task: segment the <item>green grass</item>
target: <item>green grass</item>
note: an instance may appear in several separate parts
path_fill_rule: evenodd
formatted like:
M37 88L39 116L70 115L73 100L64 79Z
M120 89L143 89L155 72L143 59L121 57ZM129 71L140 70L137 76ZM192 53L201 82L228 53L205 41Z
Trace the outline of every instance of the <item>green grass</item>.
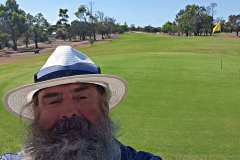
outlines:
M122 142L140 150L148 151L162 156L166 159L173 160L208 160L236 160L240 159L240 103L239 99L240 93L240 40L228 39L209 37L172 37L149 34L124 34L120 38L109 43L97 44L87 48L80 48L85 52L96 62L101 65L103 73L119 75L128 81L129 91L127 99L117 108L112 113L113 119L120 125L119 138ZM47 54L34 57L31 57L13 64L6 64L0 65L0 97L2 98L6 91L17 86L31 82L33 77L32 76L42 65L47 58ZM4 107L0 107L0 153L13 151L17 151L20 149L24 135L24 124L15 117L5 111ZM1 101L0 106L4 106Z

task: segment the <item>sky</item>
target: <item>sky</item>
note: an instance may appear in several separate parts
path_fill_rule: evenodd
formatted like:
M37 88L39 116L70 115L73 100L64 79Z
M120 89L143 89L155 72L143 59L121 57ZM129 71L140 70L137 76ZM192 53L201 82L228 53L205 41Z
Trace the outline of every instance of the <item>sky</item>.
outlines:
M137 26L145 26L150 25L156 27L162 26L165 22L170 21L174 21L176 15L180 9L184 9L187 4L196 4L202 6L208 6L212 3L217 3L216 12L214 18L220 17L227 20L228 16L232 14L240 14L240 0L177 0L93 0L93 11L103 11L105 16L114 17L118 23L124 24L125 21L128 25L134 24ZM79 5L89 5L91 0L17 0L19 7L29 14L35 15L40 12L44 15L44 16L51 24L55 24L58 19L58 12L60 8L64 8L68 9L69 21L76 19L74 12L76 12ZM0 4L4 4L7 0L0 0Z

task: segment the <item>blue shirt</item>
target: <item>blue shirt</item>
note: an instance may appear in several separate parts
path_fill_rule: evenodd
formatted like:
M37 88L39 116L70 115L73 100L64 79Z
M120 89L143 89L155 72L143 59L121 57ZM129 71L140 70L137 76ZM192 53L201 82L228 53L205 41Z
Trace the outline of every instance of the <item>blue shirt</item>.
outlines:
M156 156L150 153L141 151L137 151L131 147L127 146L124 146L124 145L120 143L121 155L121 160L161 160L163 159L158 156ZM0 160L21 160L21 156L20 154L8 153L6 154L5 154L1 156L0 155Z
M138 152L134 149L132 147L121 145L123 144L120 144L121 154L121 160L162 160L162 158L158 156L156 156L152 154L147 152L139 151Z

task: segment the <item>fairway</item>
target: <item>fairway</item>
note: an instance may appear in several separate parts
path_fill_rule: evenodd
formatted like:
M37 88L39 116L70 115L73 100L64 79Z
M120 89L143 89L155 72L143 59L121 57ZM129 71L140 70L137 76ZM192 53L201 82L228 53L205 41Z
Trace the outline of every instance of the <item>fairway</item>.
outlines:
M240 103L239 99L240 93L240 40L221 37L173 37L153 34L137 33L120 34L120 38L104 43L97 43L90 47L78 49L88 54L95 62L101 66L103 73L118 75L122 77L128 81L128 97L120 106L113 110L112 117L119 126L119 131L117 135L122 142L139 150L148 151L161 156L165 159L170 160L236 160L240 159ZM49 54L43 54L17 61L13 64L0 64L0 96L1 100L8 90L20 85L29 83L33 81L33 74L43 65ZM0 153L15 151L19 151L23 140L25 124L10 113L5 110L2 100L0 106Z

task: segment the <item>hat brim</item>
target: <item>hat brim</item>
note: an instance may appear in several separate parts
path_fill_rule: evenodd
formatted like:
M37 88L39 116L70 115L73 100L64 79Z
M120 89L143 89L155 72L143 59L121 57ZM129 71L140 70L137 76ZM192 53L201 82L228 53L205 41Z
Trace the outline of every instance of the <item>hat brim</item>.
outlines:
M82 75L72 76L54 79L23 86L15 89L7 93L4 100L5 104L5 106L9 111L14 113L19 116L27 119L32 120L34 119L34 115L32 106L28 106L29 102L31 102L33 94L42 89L55 86L64 84L77 83L89 83L96 84L100 85L104 87L108 90L109 102L109 110L111 110L116 106L126 97L127 93L127 82L124 80L116 76L111 75L97 74L90 74L86 75Z

